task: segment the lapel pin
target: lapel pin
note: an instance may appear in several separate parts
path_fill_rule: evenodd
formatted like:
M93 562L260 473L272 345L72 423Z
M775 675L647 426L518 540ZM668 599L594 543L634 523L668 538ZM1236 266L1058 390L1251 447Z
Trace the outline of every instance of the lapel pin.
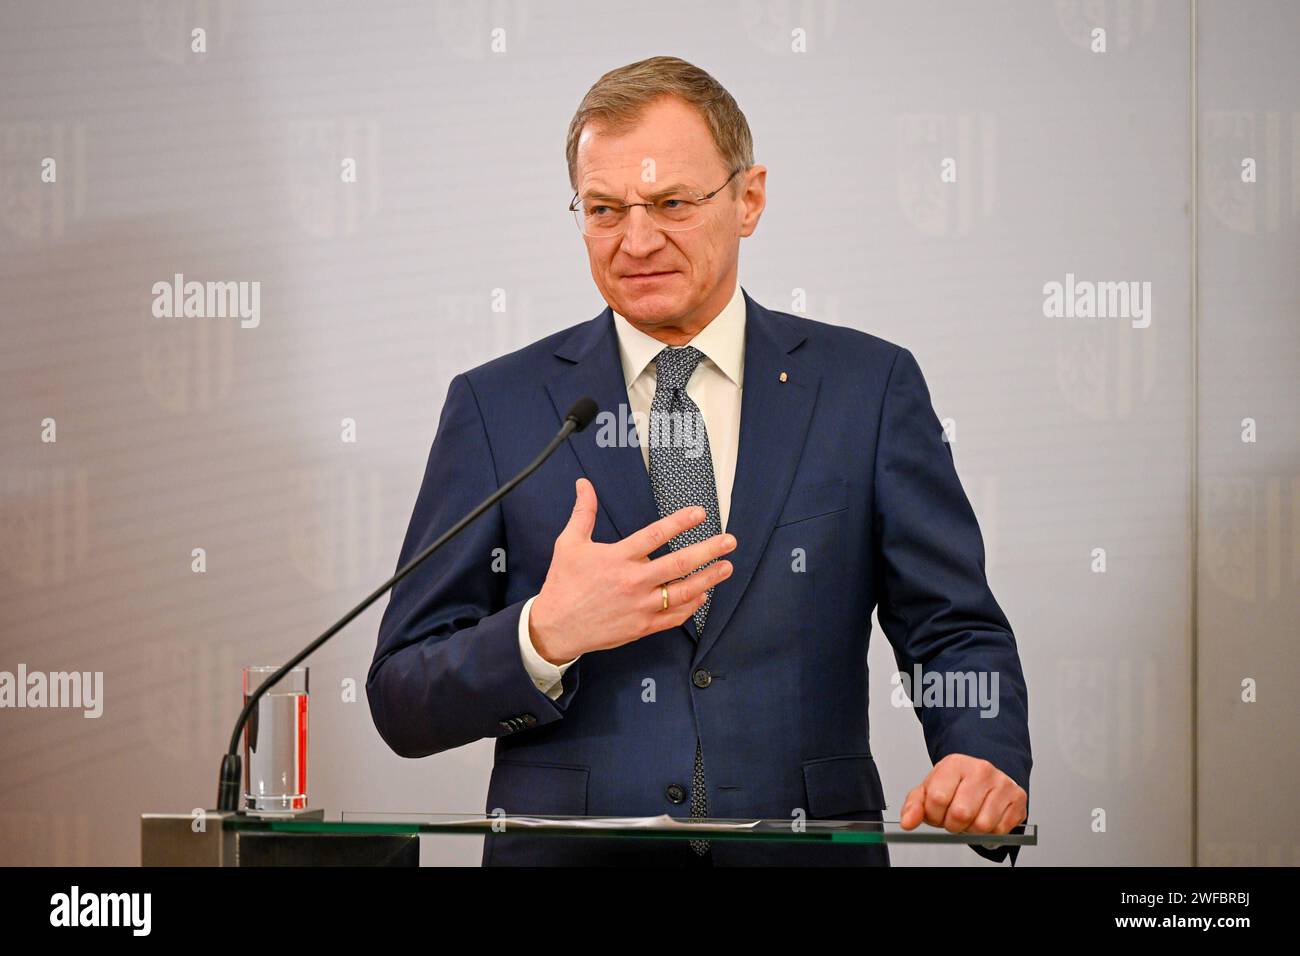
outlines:
M787 373L784 371L782 371L779 376L779 380L783 383L787 381L788 377Z

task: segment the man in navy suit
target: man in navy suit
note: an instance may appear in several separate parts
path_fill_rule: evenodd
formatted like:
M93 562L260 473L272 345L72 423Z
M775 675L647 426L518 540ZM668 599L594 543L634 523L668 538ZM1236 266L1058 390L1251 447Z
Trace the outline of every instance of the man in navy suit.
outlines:
M574 213L605 308L598 316L453 378L399 561L401 566L532 459L579 397L592 396L602 413L525 482L397 585L384 615L366 688L377 729L396 754L419 758L490 736L498 741L485 811L512 814L881 821L886 802L869 741L867 649L874 607L903 675L922 678L910 691L934 767L901 805L900 823L991 835L973 850L997 861L1017 852L994 839L1026 820L1031 761L1025 684L1012 631L985 578L983 542L917 363L910 351L868 334L766 309L738 285L739 240L753 234L765 205L765 167L754 165L749 127L730 95L705 72L676 58L656 57L608 73L588 92L570 127L567 149ZM507 834L485 837L483 864L886 864L886 846L707 840L620 839Z

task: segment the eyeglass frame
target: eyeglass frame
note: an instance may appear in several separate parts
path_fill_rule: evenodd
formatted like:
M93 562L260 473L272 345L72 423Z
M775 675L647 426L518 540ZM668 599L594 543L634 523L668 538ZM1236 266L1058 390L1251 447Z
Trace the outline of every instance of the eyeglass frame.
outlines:
M665 229L663 223L655 219L649 207L653 207L656 203L620 203L618 208L626 210L636 206L647 206L647 215L659 228L672 232L682 232L697 228L702 222L680 229ZM711 201L717 193L727 186L738 173L743 171L747 168L742 165L735 168L723 183L713 191L702 195L697 199L691 200L697 205ZM579 197L576 190L567 210L573 213L578 213ZM625 234L626 227L620 232L616 232L603 236L591 236L582 229L579 223L581 234L593 238L609 238Z

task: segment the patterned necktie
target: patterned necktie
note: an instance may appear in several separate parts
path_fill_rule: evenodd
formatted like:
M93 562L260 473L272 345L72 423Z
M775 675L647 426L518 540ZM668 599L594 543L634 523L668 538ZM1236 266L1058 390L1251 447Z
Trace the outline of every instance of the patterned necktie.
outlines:
M702 523L681 533L671 540L670 547L674 551L721 533L721 523L713 464L703 417L697 405L686 393L687 382L704 356L697 348L687 346L680 348L665 347L656 357L656 388L649 415L649 473L659 513L663 517L689 505L703 506L707 517ZM707 818L707 799L701 745L697 737L690 812L691 819ZM694 615L697 637L702 635L711 602L712 588L706 594L704 602ZM710 841L692 840L689 845L701 857L709 852Z

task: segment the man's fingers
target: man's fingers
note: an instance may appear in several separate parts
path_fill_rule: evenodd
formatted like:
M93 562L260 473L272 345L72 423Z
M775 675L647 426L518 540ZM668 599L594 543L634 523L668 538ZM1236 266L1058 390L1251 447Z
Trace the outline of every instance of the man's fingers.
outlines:
M618 545L626 557L645 557L656 549L682 532L702 522L707 517L704 508L697 506L688 506L655 521L622 540Z
M651 633L681 624L691 617L704 602L707 592L729 576L733 569L729 561L719 561L680 581L647 589L646 608L650 616L651 628L647 633ZM668 609L663 608L663 589L666 585L668 592Z
M1008 800L1012 798L1018 787L988 761L962 756L949 758L950 773L960 775L960 781L950 799L941 825L950 832L989 832L982 826L975 826L984 815L991 818L988 822L990 826L1000 818Z
M962 780L962 773L955 764L941 762L932 769L926 785L926 793L924 803L924 817L927 824L937 827L943 826L951 802Z
M1025 821L1025 812L1020 806L1018 801L1013 800L1008 806L992 832L1003 834L1010 833L1013 828Z
M736 546L736 539L731 534L720 534L650 561L645 566L644 580L654 585L664 583L685 577L714 559L733 550Z
M694 600L719 583L729 577L734 568L729 561L719 561L679 581L667 584L670 611ZM662 594L661 585L651 589L653 609L662 611Z
M597 501L594 487L587 478L578 478L575 484L575 505L569 521L562 532L562 536L569 536L577 540L590 540L596 519Z
M975 830L974 825L985 802L991 798L992 787L988 783L965 775L951 799L941 825L950 833L960 833Z
M661 630L683 624L694 615L705 599L705 589L681 604L671 604L667 612L660 612L655 627Z
M1014 800L1013 795L1009 789L1002 787L994 787L989 790L980 807L976 816L968 828L969 832L987 833L996 832L1000 821Z
M899 822L903 829L911 830L920 824L924 818L924 805L926 790L924 781L908 793L903 805Z

